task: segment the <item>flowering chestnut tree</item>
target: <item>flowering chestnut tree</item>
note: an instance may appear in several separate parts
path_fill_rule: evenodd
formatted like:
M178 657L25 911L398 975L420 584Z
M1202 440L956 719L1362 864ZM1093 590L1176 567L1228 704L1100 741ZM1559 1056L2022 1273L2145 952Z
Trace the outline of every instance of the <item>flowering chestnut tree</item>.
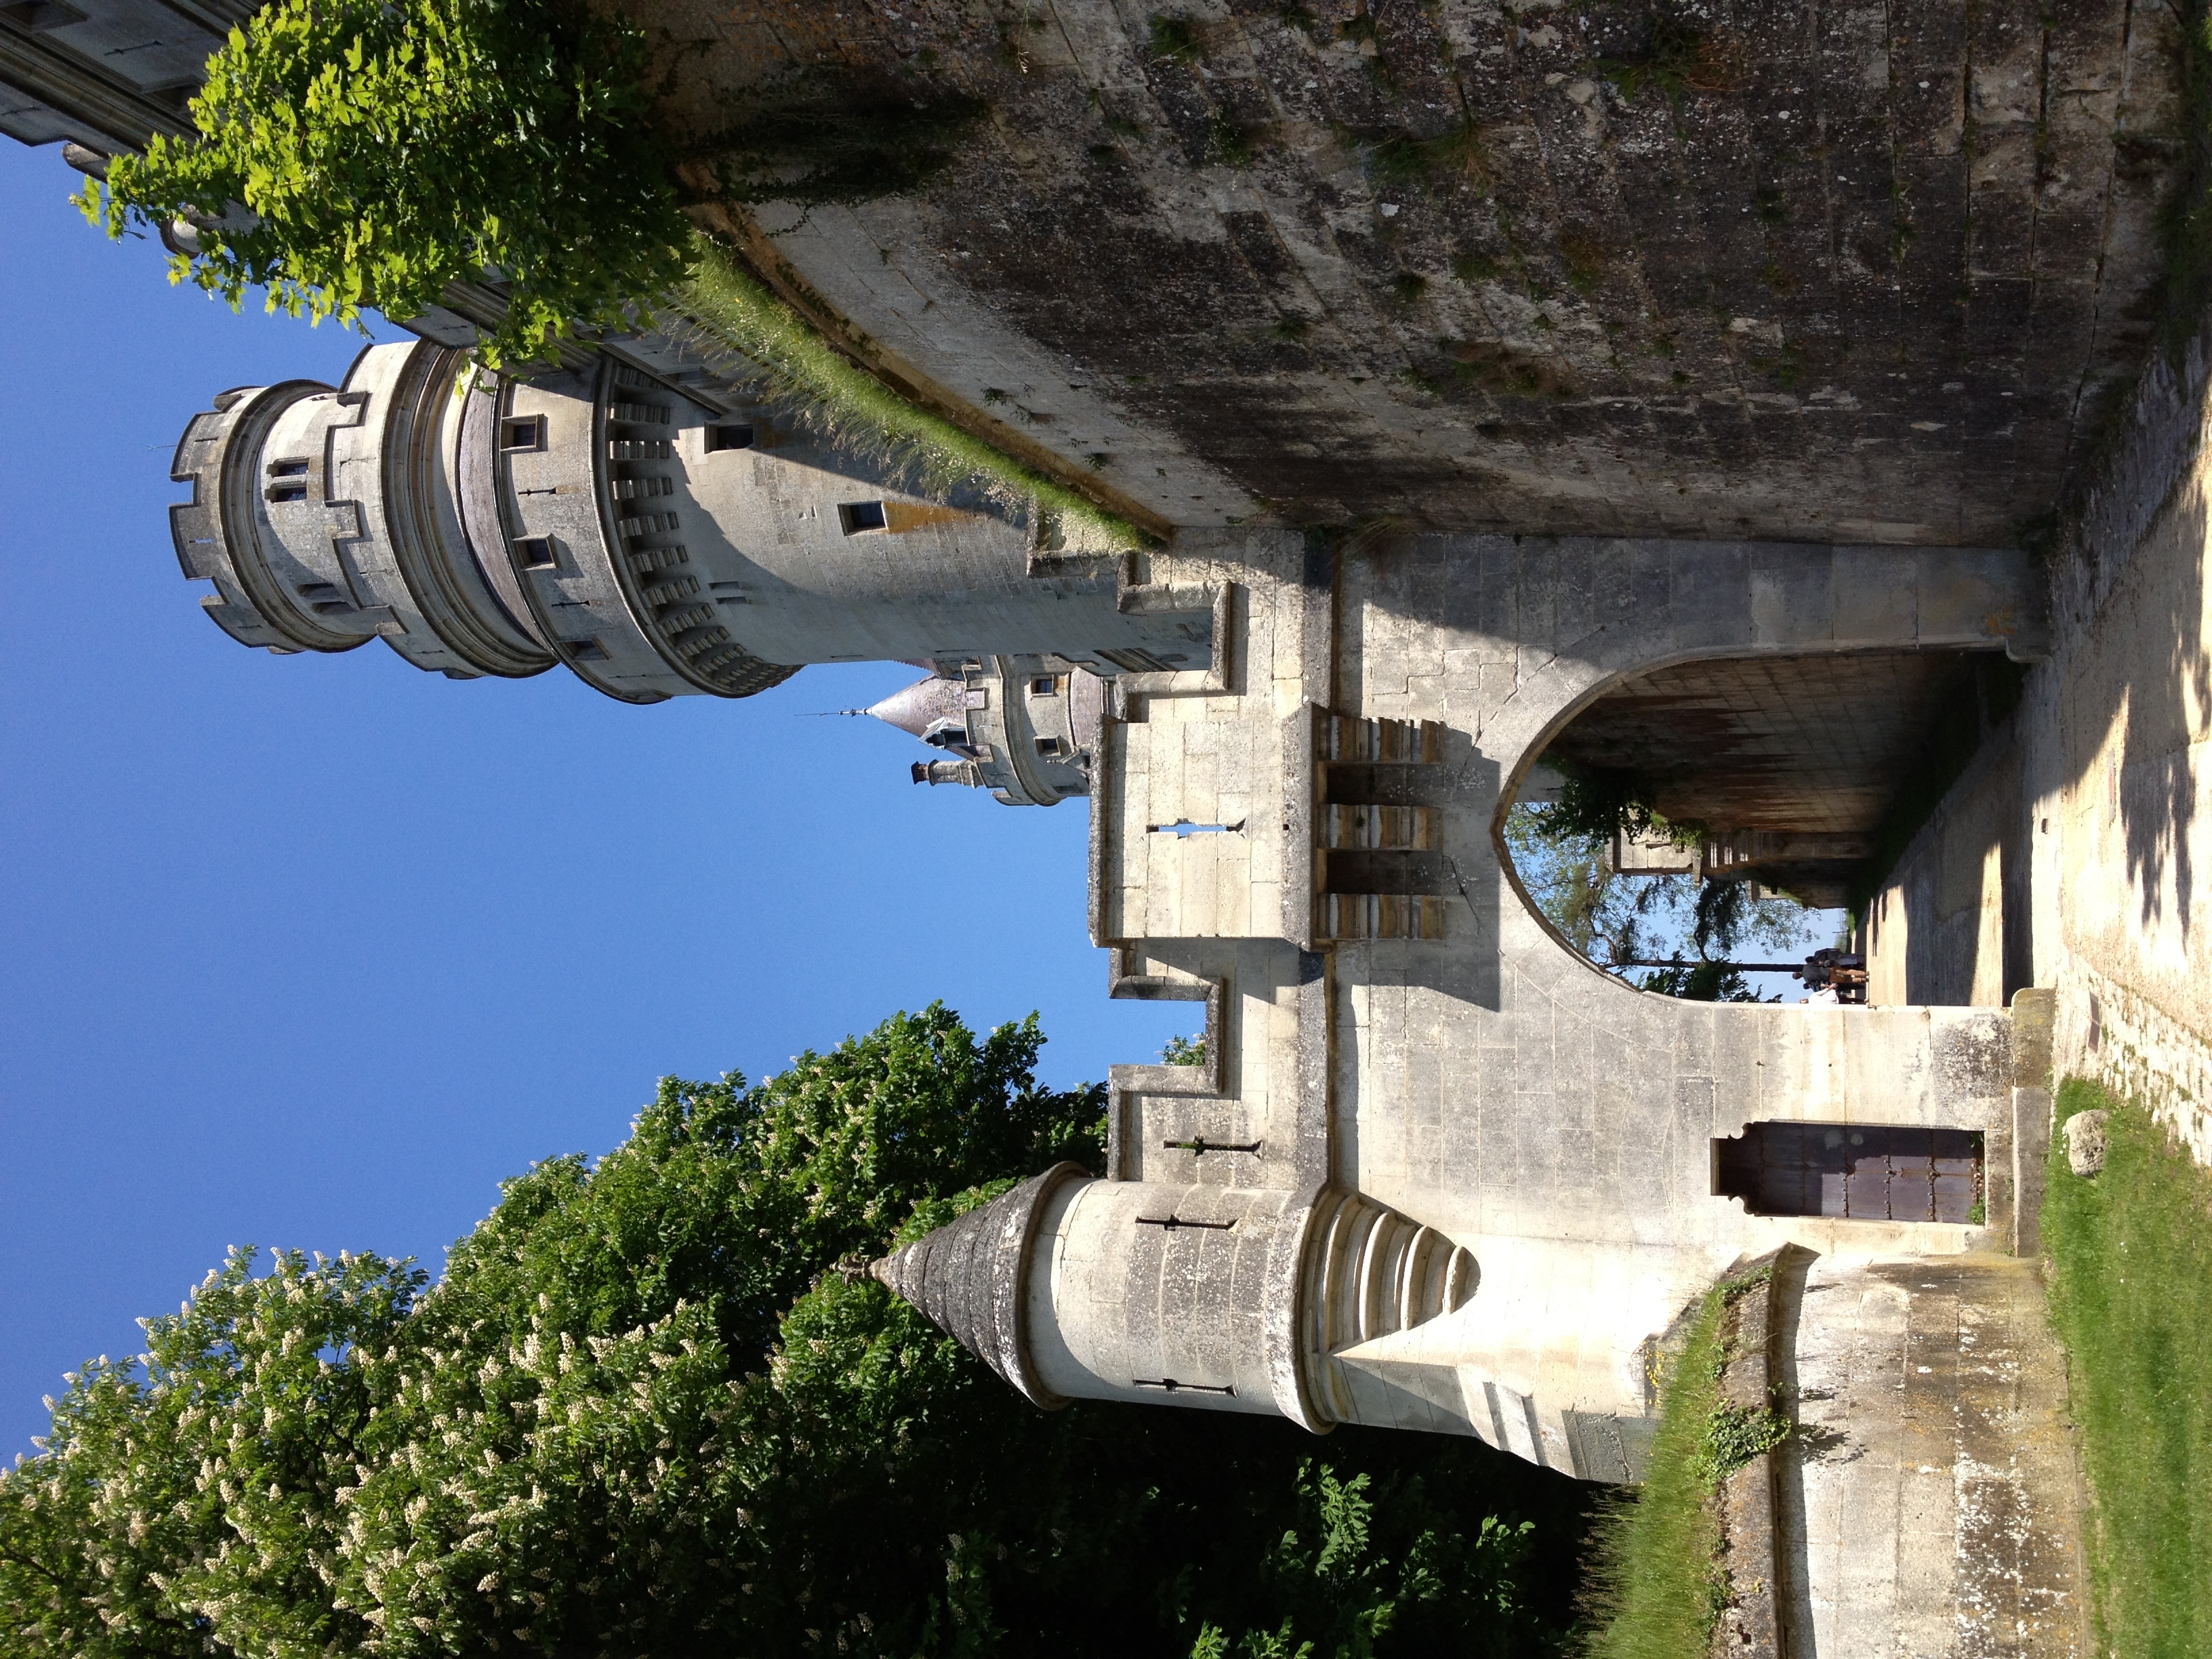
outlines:
M1035 1021L976 1036L935 1006L761 1081L666 1082L612 1154L550 1160L507 1184L499 1207L451 1251L442 1279L376 1255L233 1253L178 1313L148 1321L144 1355L90 1364L70 1380L41 1453L0 1476L0 1651L27 1656L589 1656L1201 1652L1214 1655L1424 1652L1446 1636L1472 1655L1544 1650L1528 1587L1530 1528L1491 1514L1512 1473L1481 1446L1376 1434L1314 1462L1310 1438L1285 1423L1103 1405L1040 1414L854 1264L1066 1157L1098 1161L1102 1091L1040 1087Z

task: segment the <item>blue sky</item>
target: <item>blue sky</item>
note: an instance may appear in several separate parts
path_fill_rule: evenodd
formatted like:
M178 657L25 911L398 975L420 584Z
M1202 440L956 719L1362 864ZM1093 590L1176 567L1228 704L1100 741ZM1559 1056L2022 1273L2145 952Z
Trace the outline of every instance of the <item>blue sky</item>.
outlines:
M105 241L66 200L77 182L58 153L0 140L0 285L11 314L0 342L0 1457L27 1448L64 1371L94 1353L136 1352L136 1316L171 1310L232 1243L416 1255L428 1266L496 1200L496 1182L546 1155L610 1148L660 1075L774 1071L793 1054L940 997L978 1024L1042 1012L1049 1081L1097 1079L1109 1062L1151 1059L1192 1008L1108 1001L1104 960L1084 932L1084 809L1005 809L976 792L911 787L912 739L872 721L797 717L869 702L912 678L903 666L813 667L757 699L618 706L558 671L528 681L455 684L413 670L379 643L341 656L275 658L237 646L204 617L167 544L168 460L185 423L220 389L301 375L337 380L362 341L168 287L158 246Z

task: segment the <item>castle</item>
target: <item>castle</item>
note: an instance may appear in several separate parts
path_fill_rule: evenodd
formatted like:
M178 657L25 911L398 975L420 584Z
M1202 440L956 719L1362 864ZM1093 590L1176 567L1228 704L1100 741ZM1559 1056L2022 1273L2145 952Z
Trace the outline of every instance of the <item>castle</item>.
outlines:
M702 210L790 305L885 381L1140 526L1146 544L1079 545L1016 492L938 492L811 430L695 329L653 325L519 378L475 374L464 353L498 295L468 283L346 378L227 392L184 434L174 542L216 623L276 652L388 646L457 679L567 669L622 701L752 694L817 661L902 659L920 677L873 711L916 736L915 782L986 787L1010 805L1087 804L1091 935L1112 953L1112 993L1203 1006L1203 1064L1113 1067L1105 1171L1050 1170L873 1268L1040 1407L1095 1398L1466 1435L1578 1479L1634 1481L1650 1453L1659 1358L1699 1297L1727 1273L1772 1266L1758 1386L1811 1431L1760 1463L1729 1521L1747 1643L1775 1652L2062 1653L2084 1650L2076 1477L2033 1264L2054 1071L2140 1091L2212 1162L2212 939L2191 873L2202 829L2209 350L2156 349L2160 240L2191 140L2178 22L2115 3L2042 18L1999 6L1899 33L1876 15L1788 4L1730 14L1729 57L1664 98L1621 84L1626 14L1478 4L1316 8L1332 27L1199 4L1195 66L1097 0L1054 0L1004 39L931 5L778 17L744 58L678 9L635 3L668 38L665 105L706 129L762 76L828 61L902 73L927 35L945 76L1008 113L943 192L802 212ZM1547 752L1648 773L1668 813L1710 823L1705 872L1835 899L1859 889L1868 1006L1698 1004L1636 991L1591 965L1528 902L1503 830ZM232 0L50 0L0 10L0 131L71 143L79 166L168 130L191 76L146 44L228 21ZM1480 168L1395 177L1364 133L1435 153L1479 109ZM1261 133L1258 159L1224 159L1222 131Z
M2012 1015L1983 1008L1695 1005L1638 993L1569 953L1516 892L1498 821L1553 737L1610 685L1673 663L2040 651L2042 592L2018 551L1428 536L1347 559L1292 532L1184 533L1167 550L1049 550L1024 502L949 506L902 493L744 398L743 378L654 337L611 346L592 371L501 379L430 340L366 349L338 389L300 381L225 392L188 428L176 454L175 549L213 621L240 642L280 652L348 650L378 637L418 667L459 678L568 669L619 700L755 694L816 661L909 659L930 672L883 711L951 757L917 763L919 779L987 784L1010 804L1090 799L1091 933L1115 953L1116 993L1204 1002L1205 1065L1115 1067L1104 1176L1063 1165L904 1250L878 1271L1036 1402L1108 1397L1466 1434L1586 1480L1636 1480L1654 1426L1653 1353L1676 1314L1721 1273L1786 1243L1946 1254L2011 1237L2015 1152L2039 1158L2039 1087L2017 1091ZM1881 1191L1867 1194L1800 1130L1881 1138Z

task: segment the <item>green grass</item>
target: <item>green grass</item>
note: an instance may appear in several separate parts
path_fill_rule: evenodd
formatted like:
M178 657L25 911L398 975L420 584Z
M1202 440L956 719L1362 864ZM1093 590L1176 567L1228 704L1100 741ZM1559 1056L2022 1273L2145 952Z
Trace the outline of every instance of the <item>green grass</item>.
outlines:
M2212 1653L2212 1181L2137 1103L2118 1101L2090 1081L2069 1079L2057 1091L2060 1118L2097 1107L2110 1110L2107 1165L2093 1182L2072 1175L2059 1137L2054 1139L2043 1219L2053 1320L2069 1351L2072 1413L2080 1427L2093 1504L2088 1545L2101 1650L2131 1659L2156 1659Z
M1724 1317L1729 1303L1766 1277L1763 1272L1717 1285L1705 1296L1663 1376L1660 1419L1645 1478L1636 1498L1621 1501L1598 1522L1592 1548L1586 1659L1705 1659L1727 1591L1718 1555L1721 1543L1717 1489L1728 1474L1779 1443L1787 1426L1772 1411L1730 1408L1720 1396Z
M702 236L695 242L693 270L674 295L682 313L659 320L695 345L721 345L759 367L765 401L787 405L797 422L842 447L868 456L890 473L908 475L920 492L943 495L964 486L1019 513L1033 501L1044 520L1042 546L1078 551L1111 552L1149 544L1151 538L1075 491L904 398L841 355L767 287L714 241Z

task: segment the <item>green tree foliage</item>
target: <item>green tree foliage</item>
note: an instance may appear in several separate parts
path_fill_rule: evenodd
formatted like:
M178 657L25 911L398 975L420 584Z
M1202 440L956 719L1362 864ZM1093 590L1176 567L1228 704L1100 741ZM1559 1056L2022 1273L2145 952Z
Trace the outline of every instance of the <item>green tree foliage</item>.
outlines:
M363 307L410 317L435 303L447 283L495 271L513 286L509 317L486 354L527 358L574 323L619 325L634 302L671 288L686 271L690 232L646 112L643 36L573 0L271 0L216 54L191 109L198 136L153 138L143 156L120 155L79 200L90 217L119 237L133 222L158 226L180 218L196 228L199 252L177 256L171 274L238 304L248 287L266 286L270 308L349 323Z
M1309 1659L1309 1656L1368 1656L1391 1650L1478 1655L1511 1650L1500 1638L1526 1620L1516 1583L1524 1572L1535 1526L1486 1516L1470 1534L1460 1516L1431 1501L1427 1480L1417 1474L1394 1472L1370 1497L1370 1474L1363 1472L1344 1480L1318 1460L1301 1459L1297 1468L1297 1522L1267 1552L1261 1582L1285 1609L1280 1623L1235 1635L1211 1621L1202 1625L1191 1659ZM1400 1644L1388 1640L1395 1633L1413 1638Z
M177 1314L147 1322L148 1352L73 1376L42 1452L0 1480L0 1648L27 1656L652 1655L675 1653L969 1655L1518 1653L1548 1650L1547 1615L1565 1607L1581 1499L1569 1485L1469 1443L1344 1430L1322 1447L1288 1424L1194 1412L1088 1405L1040 1414L855 1265L1064 1157L1098 1159L1101 1092L1040 1088L1035 1021L976 1037L936 1006L753 1084L666 1082L614 1153L550 1160L507 1184L497 1209L452 1250L442 1281L380 1257L233 1255ZM1509 1505L1536 1516L1564 1548L1533 1555L1534 1522L1499 1519Z
M1641 971L1633 981L1642 989L1696 1000L1752 1001L1759 998L1744 975L1726 965L1729 955L1744 951L1771 958L1800 954L1817 941L1807 911L1792 898L1753 896L1745 881L1700 882L1690 876L1622 876L1610 869L1610 849L1615 833L1675 835L1686 848L1696 845L1696 831L1662 820L1619 775L1575 772L1556 803L1512 806L1507 818L1506 838L1516 872L1537 908L1577 951L1601 966L1627 975L1629 962L1672 957L1671 964Z
M1170 1036L1161 1052L1164 1062L1169 1065L1201 1066L1206 1063L1206 1039L1203 1033L1194 1036L1178 1035Z
M1644 779L1616 769L1582 765L1547 757L1564 780L1554 800L1535 810L1547 832L1556 836L1611 838L1613 835L1649 836L1656 830L1672 835L1684 846L1694 845L1699 826L1691 823L1673 826L1659 816L1651 802L1651 788Z

